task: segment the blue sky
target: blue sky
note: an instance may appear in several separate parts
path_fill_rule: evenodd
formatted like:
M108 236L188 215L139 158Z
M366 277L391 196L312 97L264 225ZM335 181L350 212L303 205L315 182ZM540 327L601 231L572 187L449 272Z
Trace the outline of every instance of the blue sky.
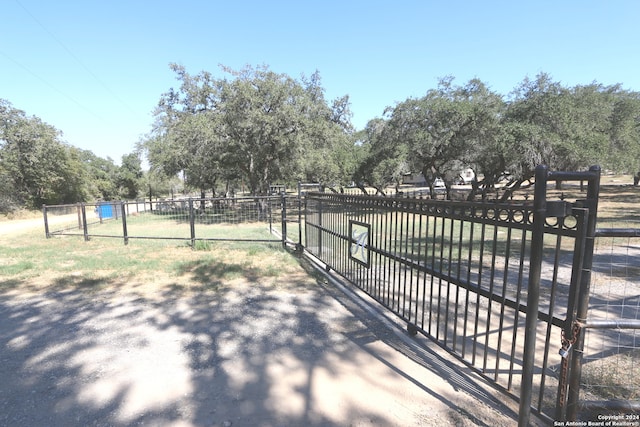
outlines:
M597 82L607 85L619 83L626 89L640 92L640 2L635 0L529 1L347 1L246 1L48 0L2 0L0 34L0 97L61 130L65 142L119 162L122 155L132 152L137 141L151 129L153 110L163 92L179 85L167 64L174 62L184 65L192 75L204 70L223 78L219 63L238 70L246 65L268 65L271 70L297 78L319 71L327 100L349 94L354 125L360 130L371 119L382 116L385 108L410 97L419 97L436 86L439 78L450 75L460 85L475 77L505 96L527 77L532 78L544 71L567 86Z

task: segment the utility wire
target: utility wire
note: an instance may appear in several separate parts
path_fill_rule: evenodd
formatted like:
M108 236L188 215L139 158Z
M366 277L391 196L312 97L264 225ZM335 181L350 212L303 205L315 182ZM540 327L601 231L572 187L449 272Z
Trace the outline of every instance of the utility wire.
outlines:
M0 54L16 65L21 68L34 77L53 90L69 100L76 105L85 111L99 120L106 123L108 122L105 119L72 97L68 94L59 89L48 81L39 75L34 72L26 66L8 55L4 51L0 50Z
M94 73L60 40L39 21L19 0L14 0L37 24L54 40L90 75L97 82L116 100L123 106L132 113L137 115L137 113L123 100L119 97Z

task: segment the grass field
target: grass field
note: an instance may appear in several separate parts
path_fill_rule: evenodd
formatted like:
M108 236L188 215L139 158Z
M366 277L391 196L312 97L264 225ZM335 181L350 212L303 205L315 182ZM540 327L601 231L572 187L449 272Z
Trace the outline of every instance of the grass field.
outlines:
M204 242L197 244L194 251L185 241L161 240L132 240L125 247L121 239L93 238L86 243L81 236L68 236L45 239L42 231L38 229L27 232L5 236L0 251L0 291L36 292L64 288L83 288L88 291L111 286L130 286L150 289L169 286L175 289L194 290L221 286L237 278L260 280L263 285L275 284L280 276L303 273L295 258L276 243L246 243ZM226 236L246 236L248 231L239 225L225 229ZM262 229L266 239L270 236Z

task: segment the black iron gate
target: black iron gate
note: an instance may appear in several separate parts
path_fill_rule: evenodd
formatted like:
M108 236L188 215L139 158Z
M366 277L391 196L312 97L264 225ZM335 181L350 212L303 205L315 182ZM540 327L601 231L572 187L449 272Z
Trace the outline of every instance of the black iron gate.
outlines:
M586 317L600 176L599 166L584 172L550 172L544 166L536 169L535 196L532 203L478 203L314 193L306 195L305 249L347 280L363 290L406 322L409 333L421 333L436 342L520 402L520 425L527 425L531 410L549 420L561 420L574 417L579 384L573 382L572 370L579 378L580 349L580 329ZM547 200L548 181L577 181L588 183L586 200Z

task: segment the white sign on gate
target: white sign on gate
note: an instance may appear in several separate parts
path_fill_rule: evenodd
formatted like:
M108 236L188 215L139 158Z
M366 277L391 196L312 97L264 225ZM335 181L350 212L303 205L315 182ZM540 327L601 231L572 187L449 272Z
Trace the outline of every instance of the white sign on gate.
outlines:
M349 220L349 234L350 238L349 253L349 258L366 267L369 268L370 224L365 223L353 220Z

